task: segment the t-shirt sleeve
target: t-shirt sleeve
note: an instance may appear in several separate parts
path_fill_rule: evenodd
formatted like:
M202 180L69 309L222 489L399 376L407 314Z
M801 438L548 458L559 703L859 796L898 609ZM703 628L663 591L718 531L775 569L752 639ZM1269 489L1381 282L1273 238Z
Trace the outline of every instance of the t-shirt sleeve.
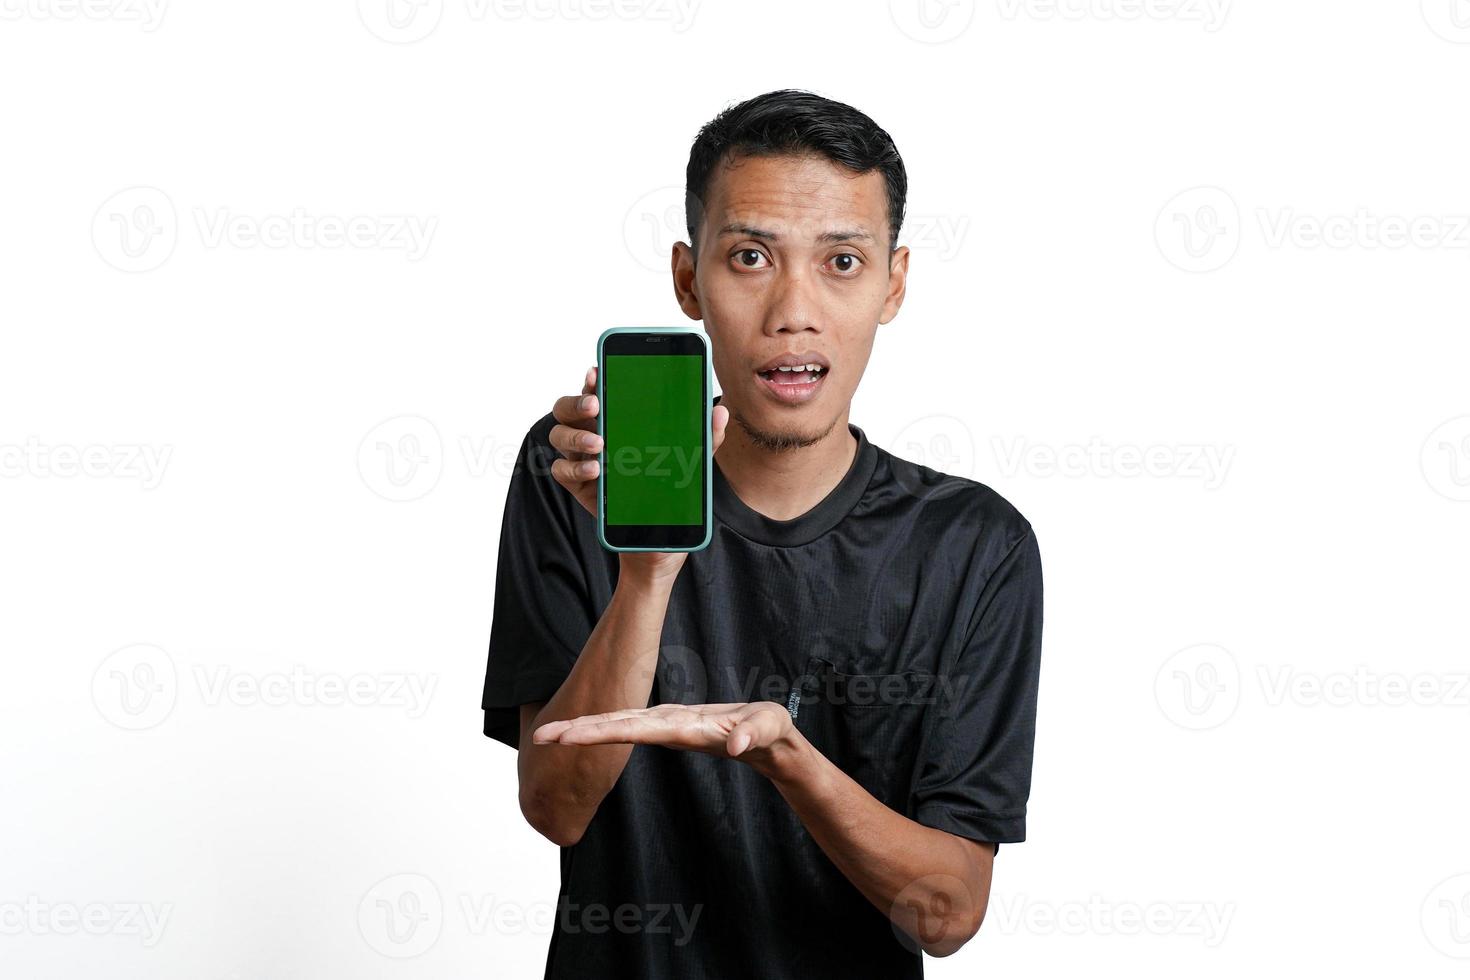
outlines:
M1027 802L1030 793L1042 632L1042 579L1039 547L1029 524L985 581L962 649L927 722L915 784L916 821L976 841L1000 843L1024 841Z
M584 553L573 522L582 506L551 476L551 463L561 455L545 439L553 420L548 415L531 428L521 446L511 475L502 521L482 708L484 712L484 735L518 748L520 704L549 700L565 680L597 622Z

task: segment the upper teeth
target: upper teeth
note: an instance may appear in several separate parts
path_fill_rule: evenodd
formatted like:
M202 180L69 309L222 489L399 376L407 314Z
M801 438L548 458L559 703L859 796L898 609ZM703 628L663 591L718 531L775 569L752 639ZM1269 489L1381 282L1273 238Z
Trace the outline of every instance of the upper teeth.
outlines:
M789 372L794 371L805 372L809 371L814 372L822 370L821 365L814 364L809 364L793 366L781 366L775 369L784 372Z

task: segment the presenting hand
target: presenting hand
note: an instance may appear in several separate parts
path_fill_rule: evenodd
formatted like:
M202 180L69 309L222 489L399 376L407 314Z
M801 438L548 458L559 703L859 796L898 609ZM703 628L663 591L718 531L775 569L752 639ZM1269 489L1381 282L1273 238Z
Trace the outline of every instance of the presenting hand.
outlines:
M556 422L549 434L550 443L565 458L553 461L551 469L554 479L569 491L587 511L595 517L598 509L597 495L599 462L596 457L602 448L602 439L597 432L597 419L600 408L597 396L597 369L594 365L585 376L581 394L560 397L554 402L553 413ZM624 566L662 576L676 574L687 556L684 552L655 552L633 553L621 553ZM717 452L723 441L729 414L725 405L715 405L712 414L712 453Z
M793 746L799 737L787 709L774 701L697 705L665 704L643 709L629 709L551 722L535 729L532 740L537 744L588 745L619 743L660 745L746 761L767 775L777 753Z

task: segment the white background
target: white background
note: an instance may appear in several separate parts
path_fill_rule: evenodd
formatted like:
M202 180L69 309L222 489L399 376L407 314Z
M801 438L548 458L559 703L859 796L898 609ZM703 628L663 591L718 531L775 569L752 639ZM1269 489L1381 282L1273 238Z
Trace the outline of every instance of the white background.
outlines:
M901 0L873 3L429 0L390 22L386 3L0 0L4 185L0 185L0 577L6 682L0 685L0 975L42 978L540 977L556 890L557 852L519 817L512 751L481 736L479 707L500 520L512 453L557 395L575 390L607 325L683 325L666 272L690 141L723 106L773 88L800 86L860 107L893 134L909 168L912 272L902 315L881 329L851 419L890 451L994 485L1038 528L1048 583L1046 641L1028 841L1002 848L983 933L929 976L1463 975L1470 957L1465 562L1470 542L1469 132L1470 5L1461 0L1147 0Z

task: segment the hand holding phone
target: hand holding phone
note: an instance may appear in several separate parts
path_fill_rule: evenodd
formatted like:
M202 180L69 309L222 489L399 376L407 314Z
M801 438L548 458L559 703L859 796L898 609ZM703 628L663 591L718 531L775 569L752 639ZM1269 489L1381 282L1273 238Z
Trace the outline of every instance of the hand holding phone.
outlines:
M556 422L549 434L550 443L564 458L553 461L551 475L595 518L597 514L602 437L598 434L600 407L598 396L598 368L594 365L586 372L580 393L556 398L552 411ZM682 565L685 552L629 553L622 555L624 563L652 571L677 571ZM717 452L724 438L730 412L724 405L716 405L711 414L712 452Z
M692 329L661 327L621 327L606 329L598 339L598 429L603 441L600 457L597 531L602 547L613 552L691 552L706 548L713 536L712 491L713 487L712 384L710 349L705 335Z

